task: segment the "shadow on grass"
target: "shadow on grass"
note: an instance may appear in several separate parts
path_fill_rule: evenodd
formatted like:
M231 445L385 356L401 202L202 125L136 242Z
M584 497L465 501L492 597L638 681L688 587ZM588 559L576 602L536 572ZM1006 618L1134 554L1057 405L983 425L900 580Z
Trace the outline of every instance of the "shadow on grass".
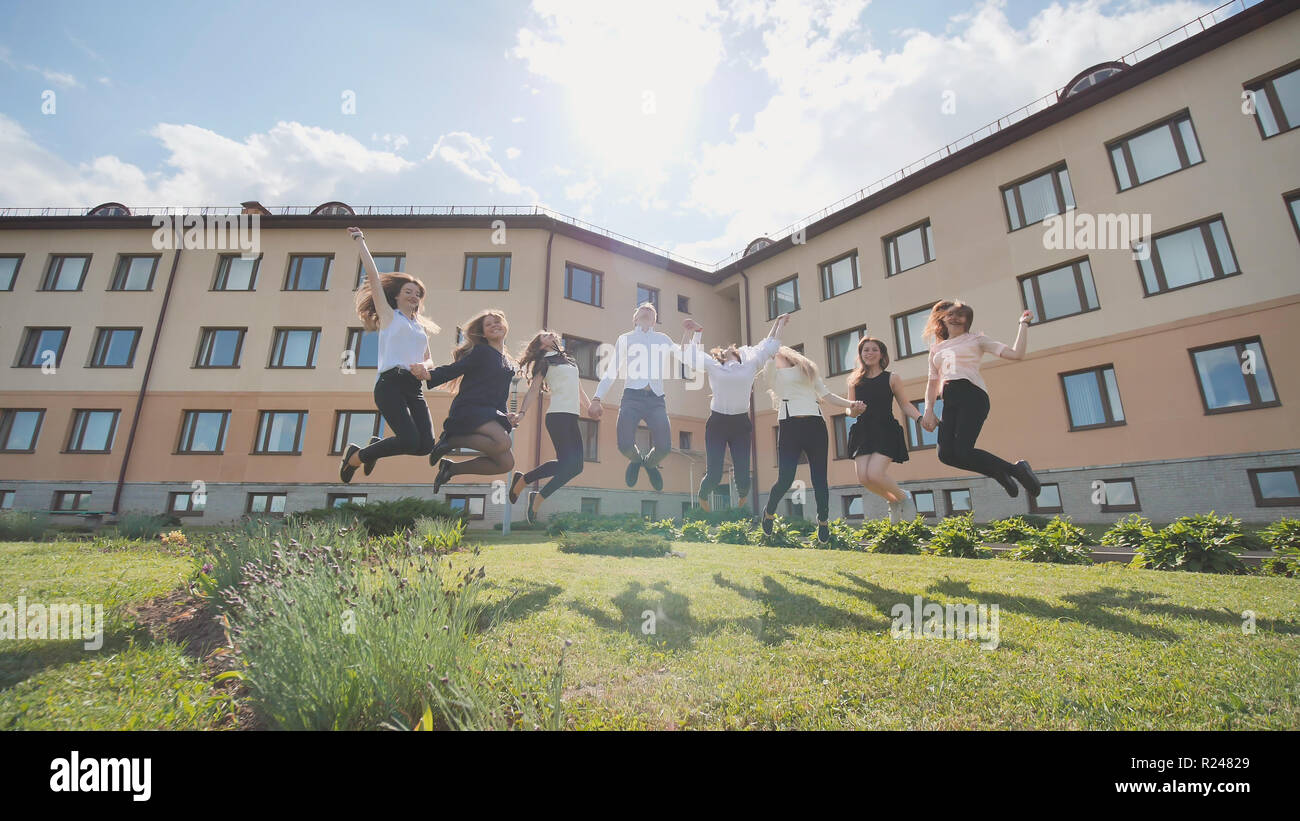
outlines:
M714 583L762 606L764 614L757 618L739 619L733 622L750 630L758 640L770 645L779 644L792 638L788 626L811 626L832 629L848 627L861 632L874 632L883 625L875 620L825 604L814 596L795 592L770 576L763 576L761 589L748 587L730 581L718 572L713 578Z
M524 618L531 614L548 606L553 599L563 591L562 587L554 584L544 585L529 581L523 588L514 588L506 599L487 608L480 614L478 625L480 631L485 631L495 624ZM491 584L489 586L502 589L499 585Z
M629 582L622 592L610 599L621 615L615 619L605 611L585 603L575 602L569 605L571 609L593 621L598 627L614 632L627 632L636 637L644 637L667 649L677 650L690 649L693 642L693 631L699 626L689 611L689 598L672 590L667 582L658 582L647 588L639 582ZM653 628L653 632L646 632L648 628Z
M147 629L140 627L105 634L103 646L96 650L85 649L85 639L37 640L25 640L0 651L0 691L6 690L44 671L67 664L78 663L94 657L108 656L125 649L133 643L140 646L147 646L154 641Z

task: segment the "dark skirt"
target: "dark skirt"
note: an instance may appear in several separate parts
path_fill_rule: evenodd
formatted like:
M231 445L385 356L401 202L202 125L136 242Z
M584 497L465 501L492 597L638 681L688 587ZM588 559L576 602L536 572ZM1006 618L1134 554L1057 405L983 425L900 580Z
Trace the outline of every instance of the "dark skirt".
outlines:
M891 458L894 462L901 463L908 461L909 457L903 428L892 415L886 419L873 419L864 415L854 422L848 434L848 450L851 458L877 453L883 454Z
M498 422L508 434L512 429L507 416L495 407L484 405L468 405L470 406L455 407L443 423L443 431L449 436L461 436L474 433L485 424L491 422Z

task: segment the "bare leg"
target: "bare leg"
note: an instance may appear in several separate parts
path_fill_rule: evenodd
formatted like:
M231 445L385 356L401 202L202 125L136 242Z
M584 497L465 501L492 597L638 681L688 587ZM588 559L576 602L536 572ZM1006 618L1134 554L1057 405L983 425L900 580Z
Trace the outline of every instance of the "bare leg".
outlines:
M887 473L888 466L892 463L892 458L884 454L874 453L869 455L868 480L873 484L872 491L892 502L901 502L904 498L904 494L901 488Z
M462 440L477 439L483 443L481 447L475 447L485 455L460 462L448 462L451 466L448 472L448 477L462 474L481 475L494 475L510 471L515 466L509 436L497 422L488 422L471 434L454 438L448 441L454 443Z
M876 454L859 455L855 459L855 465L858 482L866 489L879 496L885 497L885 489L877 483L873 476L871 468L871 460Z

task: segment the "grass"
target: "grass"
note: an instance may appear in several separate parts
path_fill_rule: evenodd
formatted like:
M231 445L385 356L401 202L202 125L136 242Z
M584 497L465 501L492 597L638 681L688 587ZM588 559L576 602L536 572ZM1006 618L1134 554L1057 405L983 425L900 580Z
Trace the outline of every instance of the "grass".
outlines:
M483 547L480 556L455 554L445 560L455 567L485 566L484 600L496 625L479 639L486 653L540 670L554 667L557 647L572 639L564 660L564 720L573 728L1022 729L1293 729L1300 726L1300 685L1294 673L1300 658L1300 582L1294 579L1144 571L1109 565L1082 567L921 556L673 542L682 559L563 554L544 533L472 534ZM224 706L193 661L174 644L146 640L120 615L111 620L104 650L88 652L77 642L0 642L0 728L199 728L220 726ZM18 598L105 603L105 611L173 589L194 571L194 560L143 546L103 553L87 542L0 543L0 603ZM918 595L927 602L999 605L1000 646L990 652L973 641L891 639L891 608ZM1244 610L1255 613L1255 633L1242 633Z

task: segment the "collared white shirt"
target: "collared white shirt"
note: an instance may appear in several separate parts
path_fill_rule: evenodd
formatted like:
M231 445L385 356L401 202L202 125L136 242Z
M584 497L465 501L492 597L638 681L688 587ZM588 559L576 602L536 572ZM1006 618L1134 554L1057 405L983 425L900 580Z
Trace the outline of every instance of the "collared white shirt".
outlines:
M950 381L957 379L966 379L987 393L987 388L980 373L980 364L985 352L999 356L1010 347L987 337L984 333L974 334L964 332L947 340L937 340L930 346L928 379L941 381L940 389Z
M615 354L607 363L594 396L598 400L602 400L616 379L623 378L625 382L625 389L649 389L660 397L664 395L663 379L665 375L671 375L674 360L684 362L682 348L667 335L655 330L642 330L638 327L619 336L615 345Z
M774 337L767 337L757 346L742 346L737 348L741 360L722 364L701 348L701 332L696 332L688 346L686 353L688 367L705 370L709 376L709 382L712 393L710 408L713 412L730 415L747 414L754 380L760 368L777 353L780 347L780 340Z
M774 360L770 360L764 369L770 386L776 395L777 400L778 418L784 419L796 416L821 416L821 411L818 399L831 393L820 374L814 381L809 381L800 368L796 366L786 367L777 367Z
M378 351L377 374L381 374L394 367L409 371L410 364L424 362L428 340L427 334L418 321L407 317L401 310L394 310L392 320L378 331Z

